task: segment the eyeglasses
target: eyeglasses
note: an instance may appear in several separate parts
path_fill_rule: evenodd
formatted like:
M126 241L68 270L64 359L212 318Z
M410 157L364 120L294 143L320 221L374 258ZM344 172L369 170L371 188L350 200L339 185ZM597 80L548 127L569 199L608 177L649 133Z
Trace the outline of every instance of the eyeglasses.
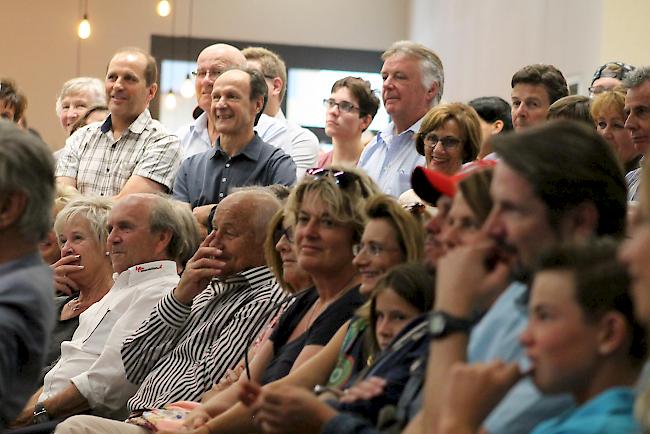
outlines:
M199 78L203 79L207 77L211 77L215 79L219 77L223 72L222 70L216 69L212 69L208 70L199 70L193 71L191 72L193 76Z
M347 101L336 102L335 100L330 98L331 99L323 99L323 106L327 109L331 109L337 107L339 111L349 113L355 110L360 110L360 108L355 106L351 103Z
M365 248L371 256L380 256L383 252L399 250L398 248L389 248L385 247L378 243L370 242L367 244L360 242L352 246L352 252L354 256L358 256Z
M276 243L277 244L283 236L284 236L289 243L294 243L293 232L292 227L284 228L280 225L279 227L275 229L274 234L274 238L273 238Z
M440 142L445 150L451 150L456 148L460 145L462 141L455 137L450 136L440 137L433 133L434 132L430 132L425 135L424 139L424 143L432 150Z
M312 176L315 180L327 177L332 178L336 184L342 189L346 189L355 182L358 182L360 187L362 196L366 199L369 195L369 192L357 174L350 172L342 171L326 168L311 168L306 170L306 174Z

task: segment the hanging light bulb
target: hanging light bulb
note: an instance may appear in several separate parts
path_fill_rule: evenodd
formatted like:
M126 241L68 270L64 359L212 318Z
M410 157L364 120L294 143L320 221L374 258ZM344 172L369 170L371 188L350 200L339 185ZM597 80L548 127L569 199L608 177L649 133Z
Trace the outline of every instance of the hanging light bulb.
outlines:
M165 94L164 103L166 109L171 110L175 109L177 104L176 97L173 91L170 89L166 95Z
M171 6L169 1L167 0L160 0L157 5L156 9L159 16L164 17L168 16L170 14L171 10Z
M79 38L84 39L88 39L91 34L91 29L90 22L89 22L87 14L84 14L82 21L79 23L78 30L78 34Z
M180 90L181 95L185 98L190 98L194 95L195 91L194 84L191 79L189 74L186 74L186 78L183 81L181 85Z

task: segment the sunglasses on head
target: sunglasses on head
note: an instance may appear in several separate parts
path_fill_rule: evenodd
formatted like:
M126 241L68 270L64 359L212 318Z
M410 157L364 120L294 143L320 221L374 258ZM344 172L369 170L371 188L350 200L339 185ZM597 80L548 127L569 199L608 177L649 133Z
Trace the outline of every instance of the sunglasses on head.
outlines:
M360 177L355 173L325 168L311 168L306 170L306 174L311 176L315 179L319 179L329 177L334 180L335 184L341 188L346 189L355 182L359 184L363 197L367 198L369 195L368 191L361 181Z

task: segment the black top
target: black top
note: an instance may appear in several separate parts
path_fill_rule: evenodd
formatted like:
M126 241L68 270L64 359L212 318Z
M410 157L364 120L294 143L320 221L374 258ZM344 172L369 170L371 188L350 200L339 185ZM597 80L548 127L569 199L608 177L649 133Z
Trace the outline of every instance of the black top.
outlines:
M54 363L60 357L61 349L61 343L65 341L70 341L79 324L79 320L78 316L73 317L66 320L60 320L61 313L66 304L78 296L78 293L71 296L64 296L56 297L54 301L56 309L56 321L51 335L49 348L46 356L45 365L43 366L48 366Z
M359 293L359 285L348 291L342 296L327 307L316 319L307 331L290 342L287 342L296 327L318 298L317 290L313 288L298 297L295 301L281 317L275 330L269 339L273 342L274 356L264 372L262 379L262 384L266 384L286 376L290 371L295 360L306 345L316 345L325 346L341 326L353 315L356 310L365 301Z

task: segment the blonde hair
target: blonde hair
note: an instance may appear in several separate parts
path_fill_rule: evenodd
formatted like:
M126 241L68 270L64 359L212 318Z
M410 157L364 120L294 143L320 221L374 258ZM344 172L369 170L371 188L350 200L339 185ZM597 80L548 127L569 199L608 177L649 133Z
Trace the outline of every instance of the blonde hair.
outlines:
M596 95L592 100L590 109L591 115L595 122L603 111L611 110L616 112L621 115L622 118L625 119L624 113L624 109L626 93L626 89L620 86L619 86L612 90L608 90Z
M80 217L87 221L89 227L102 249L104 249L106 245L108 234L108 225L107 227L108 216L112 208L113 204L111 200L100 196L81 196L72 200L58 212L54 225L55 232L58 238L62 232L64 225L76 217Z
M376 183L363 171L352 168L344 168L339 165L333 165L324 170L322 176L312 176L307 173L293 189L287 201L287 212L294 220L298 216L305 194L310 193L316 194L327 207L332 218L339 223L352 225L354 233L354 240L359 242L367 219L365 205L369 195L382 193ZM357 179L343 188L331 174L338 171L348 173Z

